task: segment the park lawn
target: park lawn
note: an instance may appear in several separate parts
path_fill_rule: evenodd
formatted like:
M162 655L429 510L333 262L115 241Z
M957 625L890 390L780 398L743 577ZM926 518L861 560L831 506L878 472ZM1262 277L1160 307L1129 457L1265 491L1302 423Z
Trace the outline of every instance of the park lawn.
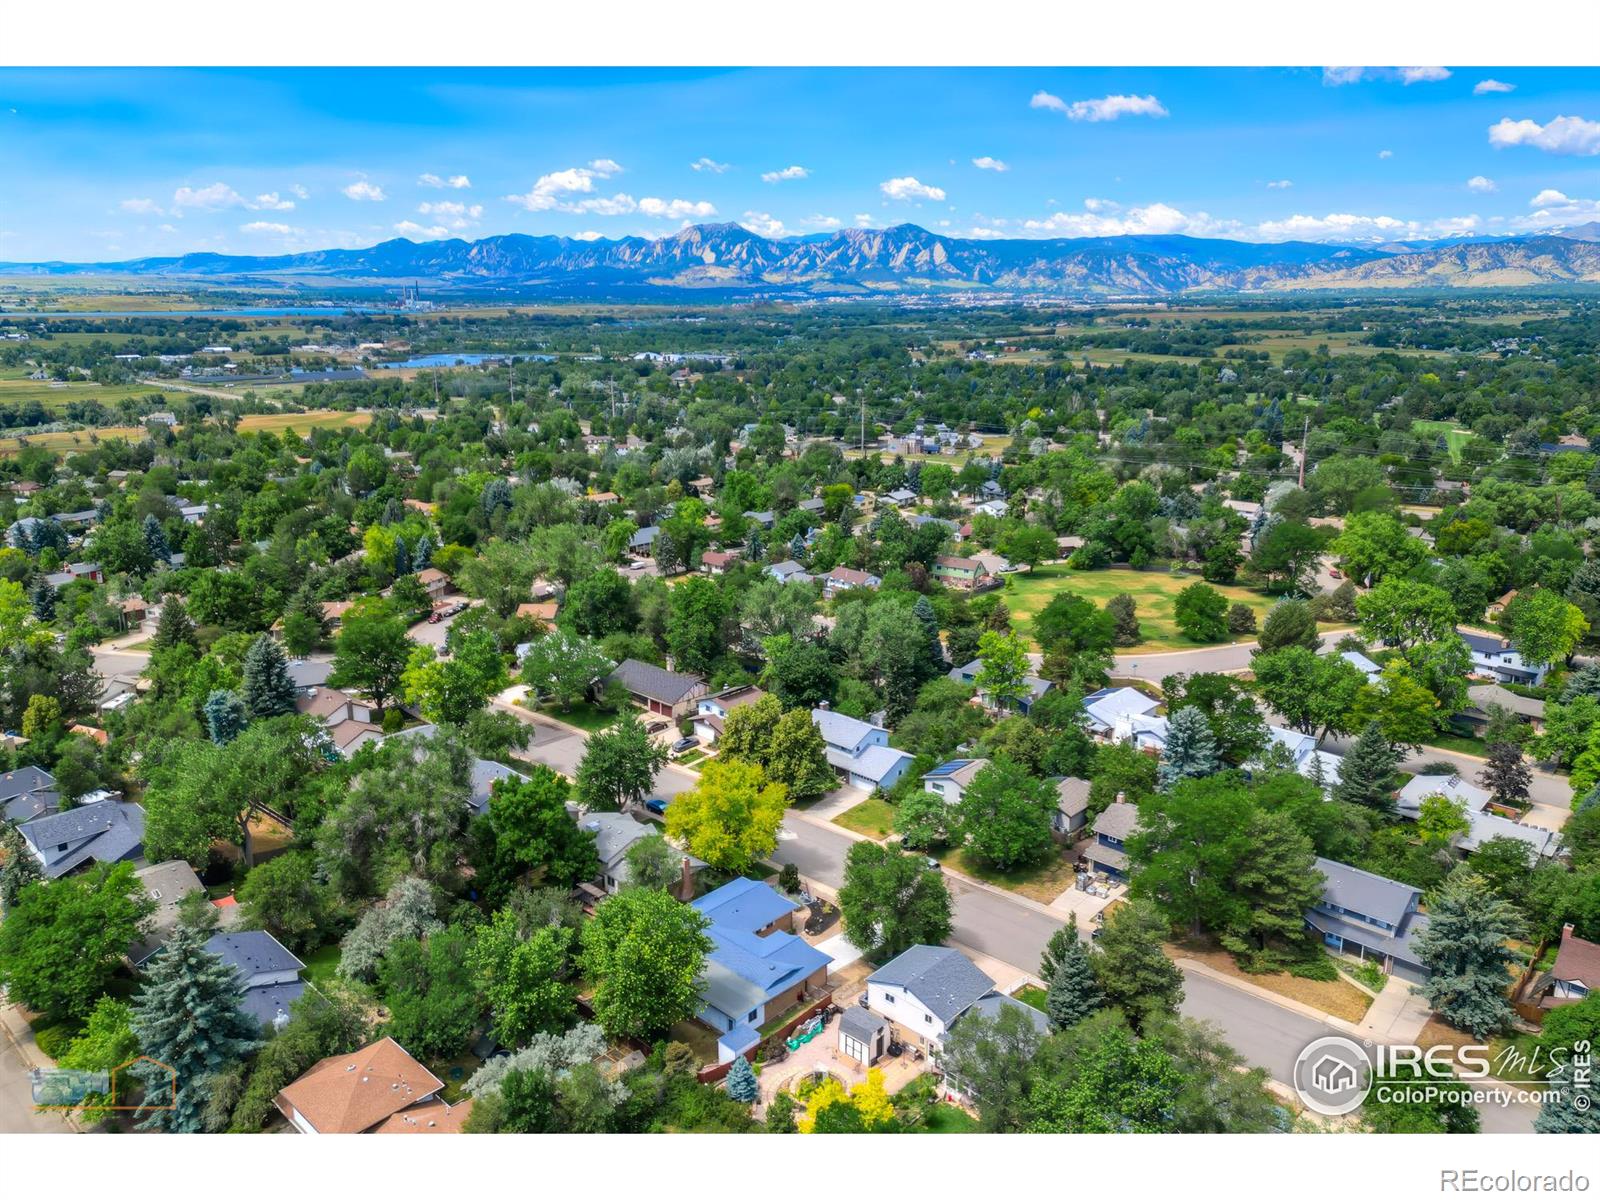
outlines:
M1487 756L1488 745L1480 738L1469 736L1464 734L1435 732L1421 748L1420 753L1425 754L1430 749L1441 749L1482 758Z
M1100 606L1119 593L1133 595L1144 639L1135 646L1118 650L1122 655L1202 647L1219 643L1200 643L1179 632L1173 614L1176 595L1195 582L1205 582L1198 573L1120 569L1078 571L1058 563L1007 576L1003 598L1018 633L1031 638L1032 619L1061 591L1075 592ZM1210 585L1223 594L1230 603L1242 602L1255 611L1259 622L1278 599L1262 592L1234 585ZM1254 634L1228 641L1254 640Z
M260 413L243 416L238 423L238 432L267 432L280 433L290 428L303 434L317 428L345 428L366 426L372 419L371 413L331 410L311 410L299 413Z
M1448 452L1453 460L1459 460L1461 450L1474 436L1470 430L1460 429L1450 422L1435 420L1419 420L1412 421L1411 431L1419 435L1444 435Z
M109 426L65 432L38 433L0 438L0 456L16 455L25 445L43 448L54 452L65 453L91 449L96 442L115 438L136 442L144 440L147 435L144 427L124 426ZM4 404L4 397L0 395L0 404Z
M836 824L873 838L886 838L893 830L895 811L892 805L877 797L870 797L833 819Z
M934 856L947 868L983 882L1013 892L1042 904L1047 904L1074 885L1075 874L1071 860L1065 853L1055 852L1039 866L1002 871L978 863L963 849L952 847Z
M616 722L621 713L605 711L586 701L574 703L569 709L562 709L556 705L541 706L538 710L542 714L558 721L590 733L603 729Z

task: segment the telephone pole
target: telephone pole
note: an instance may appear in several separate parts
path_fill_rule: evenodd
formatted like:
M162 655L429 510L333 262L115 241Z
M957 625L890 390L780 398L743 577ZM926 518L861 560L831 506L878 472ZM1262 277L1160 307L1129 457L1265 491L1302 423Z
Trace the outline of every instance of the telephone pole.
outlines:
M1307 442L1309 430L1309 416L1305 420L1300 448L1300 455L1298 487L1304 490L1307 452Z

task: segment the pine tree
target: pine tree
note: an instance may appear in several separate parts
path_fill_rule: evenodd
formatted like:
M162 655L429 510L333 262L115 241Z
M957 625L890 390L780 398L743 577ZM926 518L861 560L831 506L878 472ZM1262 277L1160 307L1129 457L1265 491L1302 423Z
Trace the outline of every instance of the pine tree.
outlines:
M1166 790L1183 779L1204 777L1216 773L1220 764L1214 735L1204 712L1193 706L1179 709L1169 720L1166 746L1158 771L1158 785Z
M789 550L790 558L796 561L800 561L804 558L806 550L805 542L801 534L796 533L789 544Z
M225 745L234 740L247 724L249 716L244 702L237 693L229 690L218 689L210 693L202 707L210 738L217 746Z
M154 514L150 513L145 516L142 523L142 534L148 549L154 560L164 563L170 562L171 549L163 527Z
M743 1103L753 1103L759 1098L760 1092L758 1081L747 1059L741 1054L733 1060L733 1064L726 1078L726 1089L730 1097Z
M1540 1106L1534 1121L1534 1132L1542 1134L1600 1134L1600 1107L1591 1102L1591 1096L1586 1093L1583 1104L1574 1103L1579 1092L1572 1085L1572 1065L1570 1059L1565 1059L1547 1076L1551 1094Z
M422 533L417 539L412 556L414 570L421 571L427 569L432 563L433 545L428 533Z
M288 673L287 661L281 647L268 635L262 634L252 644L244 660L242 696L246 708L252 718L265 718L295 712L297 690Z
M142 1129L185 1133L202 1131L211 1077L241 1061L260 1041L260 1029L254 1018L241 1010L242 992L235 969L205 949L205 934L180 922L165 946L145 972L143 988L133 1003L132 1029L138 1038L141 1053L155 1062L142 1062L129 1070L141 1080L145 1089Z
M1514 743L1499 742L1490 746L1486 764L1479 776L1479 783L1490 791L1495 802L1515 806L1527 800L1532 782L1531 770L1525 761L1521 748Z
M1333 791L1333 800L1364 805L1384 811L1393 811L1395 772L1400 758L1376 721L1372 722L1362 732L1340 763L1340 779Z
M1048 988L1060 964L1071 950L1072 944L1078 940L1075 933L1075 916L1073 931L1064 926L1057 929L1051 936L1041 954L1039 976Z
M1509 1027L1513 1013L1506 996L1510 984L1508 939L1516 935L1521 925L1515 909L1495 895L1481 877L1457 873L1451 876L1430 903L1428 925L1412 942L1418 960L1431 971L1421 990L1430 1007L1445 1021L1481 1039Z
M926 596L919 596L913 607L913 613L925 631L928 641L930 661L942 670L944 665L944 650L940 639L938 619L934 609Z
M397 538L395 544L394 567L394 574L397 579L412 573L412 568L410 551L403 538Z
M392 496L386 500L380 519L379 524L385 527L393 525L404 519L404 506L398 498Z
M180 644L185 644L199 648L194 627L180 598L172 594L164 600L161 615L153 645L154 650L164 650Z
M754 562L761 562L765 552L763 543L758 529L752 529L748 538L745 555L748 560Z
M1064 953L1057 959L1046 997L1046 1012L1052 1024L1060 1031L1071 1027L1103 1006L1106 997L1094 975L1090 951L1079 935L1075 914L1064 929L1069 939Z
M48 623L54 619L57 600L56 590L46 579L40 578L29 593L33 613L39 621Z

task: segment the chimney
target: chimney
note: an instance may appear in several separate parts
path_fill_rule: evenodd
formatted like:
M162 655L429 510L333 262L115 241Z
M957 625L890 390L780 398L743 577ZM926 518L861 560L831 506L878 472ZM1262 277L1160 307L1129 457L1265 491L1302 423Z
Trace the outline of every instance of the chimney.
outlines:
M1574 935L1574 926L1571 922L1563 925L1562 934L1562 942L1570 941Z
M831 702L824 700L819 701L817 706L820 711L829 711L831 707Z
M679 900L686 903L694 897L694 882L692 869L689 857L685 854L681 861L681 878L679 888Z
M1115 799L1116 803L1125 803L1125 793L1119 790L1116 794Z

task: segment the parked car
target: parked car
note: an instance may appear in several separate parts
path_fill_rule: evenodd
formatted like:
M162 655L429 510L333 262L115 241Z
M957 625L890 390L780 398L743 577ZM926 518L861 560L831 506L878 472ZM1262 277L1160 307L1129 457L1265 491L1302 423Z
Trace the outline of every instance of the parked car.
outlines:
M646 724L646 731L651 734L659 733L669 727L670 722L662 720L654 720Z
M672 743L670 750L671 754L678 756L683 754L699 745L698 739L694 737L683 737Z
M647 811L659 816L664 816L671 800L660 797L651 797L645 801L645 807Z
M445 614L439 611L431 612L427 619L428 623L433 624L438 623L444 618Z

